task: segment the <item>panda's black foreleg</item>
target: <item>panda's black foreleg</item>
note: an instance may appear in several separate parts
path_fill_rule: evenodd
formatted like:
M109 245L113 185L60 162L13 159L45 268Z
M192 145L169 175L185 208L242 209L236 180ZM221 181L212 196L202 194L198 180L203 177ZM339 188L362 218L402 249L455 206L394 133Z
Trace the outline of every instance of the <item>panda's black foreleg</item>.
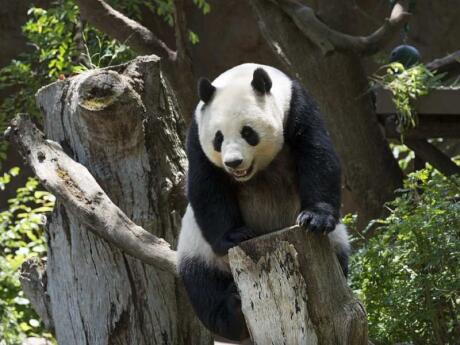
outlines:
M256 233L246 226L243 226L238 228L232 229L226 232L221 238L217 240L213 243L212 248L214 252L220 255L226 255L229 249L234 247L240 244L240 243L256 237Z
M231 274L217 268L213 268L197 260L187 259L186 261L182 261L179 266L179 273L196 314L206 327L214 333L231 340L242 340L248 338L249 336L244 317L241 310L241 301Z

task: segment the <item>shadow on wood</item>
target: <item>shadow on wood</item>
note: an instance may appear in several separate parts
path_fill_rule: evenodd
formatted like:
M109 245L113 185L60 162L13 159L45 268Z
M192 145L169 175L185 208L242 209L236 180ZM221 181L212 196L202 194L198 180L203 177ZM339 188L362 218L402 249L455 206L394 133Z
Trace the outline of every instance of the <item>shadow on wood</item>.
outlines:
M233 275L241 295L242 307L252 339L255 344L344 344L355 345L368 344L367 319L365 309L349 288L326 235L316 235L295 226L290 228L245 242L229 251L229 259Z

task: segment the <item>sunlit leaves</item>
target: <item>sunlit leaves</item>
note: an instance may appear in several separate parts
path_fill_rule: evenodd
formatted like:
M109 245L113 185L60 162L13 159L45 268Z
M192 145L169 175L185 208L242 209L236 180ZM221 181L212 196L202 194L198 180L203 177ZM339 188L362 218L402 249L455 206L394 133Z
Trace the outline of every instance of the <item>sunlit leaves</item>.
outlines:
M402 134L406 129L415 127L417 124L417 117L413 107L413 102L420 97L428 94L431 89L441 86L440 80L445 74L439 74L435 75L422 64L406 69L401 63L395 62L382 68L386 70L384 75L373 75L371 79L374 83L383 87L391 92L393 96L393 100L398 116L398 129Z
M8 200L8 208L0 211L0 259L0 333L2 337L0 344L14 345L20 344L25 336L42 336L51 337L51 335L44 333L35 313L31 308L29 302L21 290L18 277L20 267L24 260L33 256L41 257L47 254L43 230L43 226L46 221L45 214L51 212L54 206L55 198L47 192L38 190L39 186L37 179L29 178L24 186L17 189L15 197ZM0 176L0 186L5 189L15 175L19 174L19 168L14 168Z
M391 212L386 219L377 223L377 232L369 242L352 257L352 287L366 305L369 318L370 336L376 344L391 344L399 342L410 341L416 344L430 344L439 343L439 339L446 344L455 343L456 331L459 324L460 306L458 302L460 294L460 177L446 177L430 168L410 174L395 200L387 205Z

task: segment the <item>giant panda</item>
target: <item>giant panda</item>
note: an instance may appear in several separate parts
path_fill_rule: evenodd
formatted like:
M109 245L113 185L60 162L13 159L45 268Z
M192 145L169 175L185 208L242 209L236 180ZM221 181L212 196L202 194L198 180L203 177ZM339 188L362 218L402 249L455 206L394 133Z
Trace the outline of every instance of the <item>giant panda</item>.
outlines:
M212 82L202 78L198 84L199 101L188 132L186 150L189 163L186 190L189 204L184 215L178 244L178 271L195 312L206 327L215 333L231 340L242 340L249 336L241 309L241 301L230 271L226 254L230 248L245 240L290 226L296 223L315 233L327 233L346 277L348 266L349 244L345 227L339 223L340 191L341 173L339 163L317 107L299 83L273 67L250 63L237 66L223 73Z

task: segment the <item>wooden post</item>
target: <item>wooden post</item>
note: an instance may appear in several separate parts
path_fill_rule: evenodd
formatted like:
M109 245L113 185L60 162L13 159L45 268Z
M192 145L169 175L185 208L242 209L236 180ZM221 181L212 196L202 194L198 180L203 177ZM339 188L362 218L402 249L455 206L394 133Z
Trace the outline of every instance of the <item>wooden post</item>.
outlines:
M240 292L243 312L254 344L305 344L312 345L319 344L368 345L368 338L366 313L363 306L350 289L332 250L327 236L313 234L296 226L246 242L230 250L229 259L233 275Z

